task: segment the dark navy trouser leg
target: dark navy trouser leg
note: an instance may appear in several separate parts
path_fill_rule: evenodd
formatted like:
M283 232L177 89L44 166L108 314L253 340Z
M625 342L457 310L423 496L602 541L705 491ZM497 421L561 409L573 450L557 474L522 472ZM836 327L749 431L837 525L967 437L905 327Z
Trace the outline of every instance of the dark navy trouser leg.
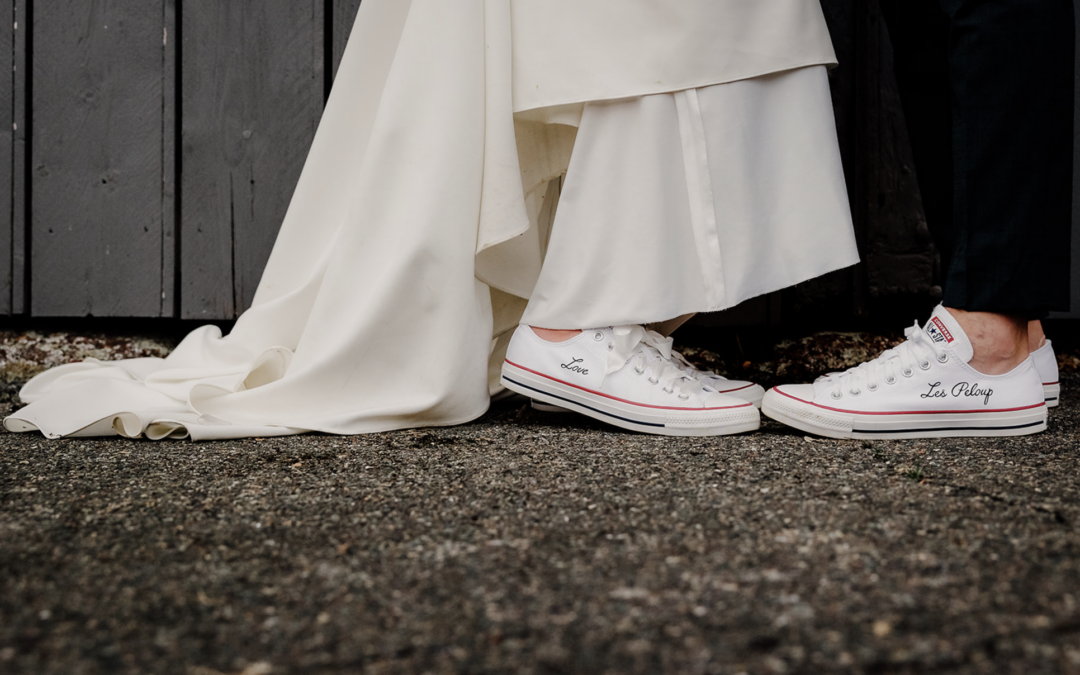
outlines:
M1074 35L1073 4L1068 0L880 0L894 47L895 66L928 222L941 254L945 305L967 310L1015 313L1037 316L1046 311L1069 309L1069 240L1071 232Z

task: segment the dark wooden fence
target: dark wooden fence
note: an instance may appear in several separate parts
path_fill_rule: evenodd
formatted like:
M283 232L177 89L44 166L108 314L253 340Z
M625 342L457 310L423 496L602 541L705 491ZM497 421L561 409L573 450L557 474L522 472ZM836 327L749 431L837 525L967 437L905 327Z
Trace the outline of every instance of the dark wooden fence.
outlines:
M308 149L360 0L0 0L0 49L13 66L0 71L0 315L146 317L229 320L249 305ZM857 0L823 1L842 66L832 72L833 100L864 263L744 307L743 321L759 323L825 310L867 316L898 298L929 298L935 291L934 255L921 211L890 69L889 46L874 3ZM1073 293L1080 301L1080 274Z
M0 218L0 315L232 318L249 305L315 130L359 0L0 0L0 14L13 20L0 22L0 53L13 58L0 87Z

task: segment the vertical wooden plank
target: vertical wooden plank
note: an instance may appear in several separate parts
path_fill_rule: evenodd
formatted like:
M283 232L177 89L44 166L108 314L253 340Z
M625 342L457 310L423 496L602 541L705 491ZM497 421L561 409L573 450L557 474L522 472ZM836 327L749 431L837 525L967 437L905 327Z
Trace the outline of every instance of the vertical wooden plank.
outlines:
M829 71L829 79L839 144L849 191L853 191L854 159L856 136L856 110L855 91L857 67L857 6L864 0L822 0L821 6L828 25L839 66Z
M216 0L187 0L182 9L182 52L181 317L200 319L232 318L249 306L299 176L321 114L324 91L324 17L322 0L267 0L227 3Z
M330 0L332 6L330 10L331 16L332 73L335 77L360 5L361 0Z
M0 0L0 103L0 171L0 314L10 315L12 310L12 250L14 195L14 87L15 83L14 42L15 13L13 0Z
M29 40L31 19L28 0L16 0L14 8L13 39L14 46L13 127L12 179L13 185L11 244L11 313L17 315L25 314L28 310L27 262L28 258L27 224L28 214L28 180L27 141L29 130L28 108L29 74Z
M866 159L855 198L863 222L861 247L865 280L858 290L864 294L863 307L867 306L871 299L886 298L902 295L928 297L932 287L935 255L920 198L911 149L893 70L892 51L883 17L876 2L864 5L863 27L866 47L861 55L864 66L858 87L865 112L862 142L857 154Z
M177 0L163 0L162 100L162 159L161 248L161 293L160 316L173 318L178 315L178 300L176 296L177 278L178 239L176 235L177 219L177 154L178 118L177 83L178 77L177 42Z
M34 316L157 316L161 313L163 12L161 0L68 0L35 4L33 25L34 65L32 96L31 311Z
M854 177L850 184L855 190L849 194L856 237L861 260L852 273L852 312L859 316L866 316L868 303L867 250L867 230L869 226L871 198L869 194L873 189L874 164L878 158L866 154L875 150L874 143L878 126L877 115L880 111L876 105L876 94L865 89L869 86L876 86L880 79L880 66L876 41L881 37L881 30L875 30L870 20L869 2L856 4L855 23L855 49L856 71L852 96L856 109L855 118Z
M839 66L828 72L839 144L849 196L852 200L853 214L857 234L862 223L855 203L858 192L859 157L857 150L859 123L856 88L860 65L859 52L859 26L858 17L865 0L822 0L822 9L828 24ZM846 318L850 316L854 296L859 285L860 265L855 268L840 270L804 282L782 292L785 316L795 319L802 316ZM771 322L782 313L775 309L773 302L767 314Z

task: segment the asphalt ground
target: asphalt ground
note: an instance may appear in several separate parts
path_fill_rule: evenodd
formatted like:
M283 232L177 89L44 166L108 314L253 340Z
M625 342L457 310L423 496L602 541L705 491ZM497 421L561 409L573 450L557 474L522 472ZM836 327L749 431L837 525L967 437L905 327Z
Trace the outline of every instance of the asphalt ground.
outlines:
M1051 411L1050 431L1029 437L875 442L813 439L769 421L756 433L732 437L678 439L625 433L576 416L535 412L518 402L501 403L472 425L351 437L309 436L202 443L99 439L48 441L37 435L0 434L0 673L181 673L185 675L305 673L1080 673L1080 375L1064 374L1062 405Z

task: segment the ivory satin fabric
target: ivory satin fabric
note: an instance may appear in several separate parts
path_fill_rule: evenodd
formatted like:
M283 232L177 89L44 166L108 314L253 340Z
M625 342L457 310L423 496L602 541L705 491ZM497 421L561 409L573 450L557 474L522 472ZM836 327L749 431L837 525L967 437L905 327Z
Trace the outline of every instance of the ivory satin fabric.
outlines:
M485 412L503 337L516 326L535 287L539 294L525 319L587 327L624 314L646 322L720 307L856 261L822 67L834 61L818 3L805 0L411 0L365 0L309 156L254 302L226 338L210 325L193 331L168 358L70 364L40 374L20 392L27 406L4 421L10 431L40 431L48 437L113 434L204 439L293 434L311 430L342 434L463 423ZM633 277L663 288L644 297L592 263L624 259ZM654 218L627 219L619 199L644 198L628 181L650 183ZM623 151L625 174L610 180L611 154L632 128L645 130ZM562 283L591 294L588 303L575 303ZM562 203L553 208L566 172Z
M695 312L727 309L749 298L783 288L857 261L825 66L813 66L725 84L585 106L541 271L522 321L527 325L564 329L659 322Z

